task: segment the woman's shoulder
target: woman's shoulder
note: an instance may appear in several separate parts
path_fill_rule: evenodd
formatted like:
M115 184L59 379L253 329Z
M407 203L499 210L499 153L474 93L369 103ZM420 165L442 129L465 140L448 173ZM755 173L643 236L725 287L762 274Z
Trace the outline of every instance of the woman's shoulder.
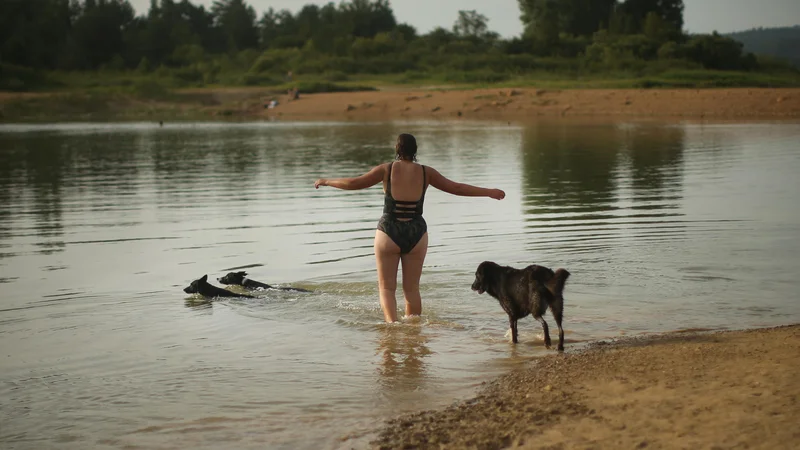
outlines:
M434 168L432 166L426 165L421 165L426 172L427 173L429 174L434 173L438 174L438 171Z

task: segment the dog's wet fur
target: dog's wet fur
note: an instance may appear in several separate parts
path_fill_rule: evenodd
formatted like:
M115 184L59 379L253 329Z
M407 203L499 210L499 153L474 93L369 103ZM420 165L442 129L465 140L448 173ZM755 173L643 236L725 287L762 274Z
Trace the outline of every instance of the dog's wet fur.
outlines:
M544 313L549 308L556 322L559 332L558 350L563 351L564 334L562 327L563 303L563 290L570 273L564 269L558 269L554 272L548 268L536 265L531 265L523 269L518 269L507 266L502 266L490 261L485 261L480 264L476 272L475 280L472 285L472 289L480 294L487 293L498 300L502 307L508 315L512 334L512 343L518 343L517 321L529 315L533 315L535 319L542 324L546 348L551 348L551 341L547 324L543 317Z
M198 294L208 298L225 297L256 298L256 297L243 294L238 294L212 285L207 282L207 275L205 275L201 278L194 281L188 286L183 291L188 294Z
M248 289L276 289L285 291L304 292L311 292L305 289L290 287L277 287L246 278L247 273L243 271L238 272L230 272L217 280L219 282L226 285L237 285L242 286Z

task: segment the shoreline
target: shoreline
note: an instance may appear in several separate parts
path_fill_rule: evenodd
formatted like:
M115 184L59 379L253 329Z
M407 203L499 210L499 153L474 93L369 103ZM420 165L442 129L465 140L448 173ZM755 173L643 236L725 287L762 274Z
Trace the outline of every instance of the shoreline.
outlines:
M587 89L557 90L514 88L498 89L438 90L416 90L312 94L265 111L264 116L272 118L315 120L342 118L353 120L398 119L447 119L458 120L483 119L516 121L541 117L608 117L726 119L765 118L800 118L800 89L792 88L768 89Z
M488 449L511 448L788 448L800 438L800 382L795 375L800 362L800 324L775 327L728 331L693 331L639 336L591 343L584 349L546 356L484 385L475 397L443 409L411 413L387 421L370 445L374 448L475 448Z
M373 91L303 94L296 101L265 88L205 88L176 90L163 99L143 99L118 93L77 92L21 93L0 92L0 123L11 123L31 121L82 120L234 120L336 121L416 120L500 120L517 122L539 118L582 117L700 119L746 120L751 119L800 119L800 88L629 89L570 89L498 88L464 89L451 88L395 88ZM273 110L266 107L272 99L279 103Z

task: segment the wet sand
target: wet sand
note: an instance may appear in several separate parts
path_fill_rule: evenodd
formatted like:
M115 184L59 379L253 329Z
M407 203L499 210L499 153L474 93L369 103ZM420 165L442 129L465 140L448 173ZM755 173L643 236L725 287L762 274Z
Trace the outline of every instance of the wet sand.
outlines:
M329 120L350 119L363 120L452 118L514 120L542 116L624 116L647 117L726 118L749 118L758 117L783 118L800 117L800 89L654 89L650 90L598 89L553 90L510 89L389 91L301 95L299 100L290 101L277 96L278 108L264 110L263 114L269 117L299 120Z
M800 439L800 381L797 375L800 368L800 324L778 328L729 332L676 333L596 343L581 351L553 354L534 362L528 367L487 384L476 398L441 410L415 413L388 422L372 445L376 448L474 448L479 449L516 448L536 449L607 448L745 448L782 449L796 448Z

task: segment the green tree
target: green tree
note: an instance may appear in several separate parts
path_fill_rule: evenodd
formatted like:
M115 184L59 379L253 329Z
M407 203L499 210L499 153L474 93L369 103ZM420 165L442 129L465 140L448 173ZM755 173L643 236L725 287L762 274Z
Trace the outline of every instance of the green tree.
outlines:
M416 28L410 25L403 23L396 25L395 32L402 36L406 42L410 42L418 38L417 32Z
M552 36L562 33L578 36L591 36L594 32L607 27L617 4L617 0L517 0L522 14L521 18L526 29L539 30L540 40L544 35L551 36L543 41L554 41Z
M683 17L684 5L683 0L625 0L617 9L616 13L617 31L626 34L634 34L643 33L646 20L650 13L654 13L673 29L680 31L683 27Z
M752 69L755 64L752 61L752 55L749 57L744 57L743 52L743 44L730 38L722 36L715 32L710 35L701 35L692 37L686 45L686 52L689 58L701 64L708 69L725 70L748 69Z
M59 62L70 33L72 19L76 11L70 5L69 0L1 0L0 5L0 61L36 68L55 68Z
M521 16L522 21L525 26L525 35L531 39L536 47L535 52L541 54L551 54L557 46L559 41L559 35L562 30L560 22L562 3L558 0L518 0L522 15Z
M488 33L488 19L485 15L477 13L477 11L473 10L469 11L461 10L458 13L458 18L453 27L453 31L456 36L463 37L468 37L481 38Z
M344 1L339 5L340 23L344 26L339 30L355 37L366 37L371 38L379 33L386 32L390 32L396 27L397 23L392 9L388 0L353 0L349 2Z
M643 27L643 34L654 41L662 42L666 42L672 39L680 39L680 30L675 29L673 25L665 20L657 12L649 12L646 17Z
M569 0L562 1L563 5L560 10L560 21L563 32L577 36L591 36L599 30L608 28L610 20L617 4L617 0Z
M256 24L256 14L254 9L246 4L243 0L215 0L211 8L211 13L214 19L215 26L220 30L222 37L227 44L227 50L233 52L249 49L253 49L258 47L259 39L259 34Z
M119 60L126 51L124 35L126 28L134 22L134 11L128 0L87 0L80 15L75 21L72 27L71 40L72 45L70 51L71 65L84 69L96 68L113 60Z

